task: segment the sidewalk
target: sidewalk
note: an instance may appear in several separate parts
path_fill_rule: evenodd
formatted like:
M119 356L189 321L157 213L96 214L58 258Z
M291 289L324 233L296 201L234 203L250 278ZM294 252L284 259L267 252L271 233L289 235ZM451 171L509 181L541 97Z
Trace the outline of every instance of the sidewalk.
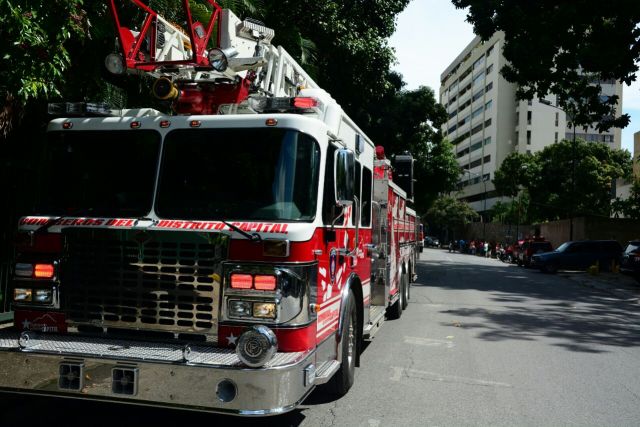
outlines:
M591 275L585 272L568 272L564 273L559 273L559 276L565 277L582 285L609 293L625 300L639 302L640 300L640 283L632 277L619 273L602 272L597 275Z

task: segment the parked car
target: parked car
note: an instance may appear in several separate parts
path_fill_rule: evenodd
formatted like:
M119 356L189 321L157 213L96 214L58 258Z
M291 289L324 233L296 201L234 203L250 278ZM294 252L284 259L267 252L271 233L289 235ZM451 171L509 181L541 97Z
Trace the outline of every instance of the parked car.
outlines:
M605 269L611 265L612 261L619 261L622 254L622 247L617 241L609 240L585 240L583 241L574 241L566 242L561 245L554 251L540 254L533 255L531 261L531 265L537 267L543 272L554 273L561 269L580 270L584 270L598 262L601 268Z
M439 239L436 237L430 236L426 236L424 242L425 246L430 247L439 247L440 243L439 244Z
M640 281L640 240L629 241L623 253L621 260L620 268L621 272L632 275L638 280Z
M547 241L543 238L536 238L532 239L527 239L521 244L517 254L517 262L519 266L529 267L531 263L531 259L534 254L549 252L553 251L553 247L551 242Z

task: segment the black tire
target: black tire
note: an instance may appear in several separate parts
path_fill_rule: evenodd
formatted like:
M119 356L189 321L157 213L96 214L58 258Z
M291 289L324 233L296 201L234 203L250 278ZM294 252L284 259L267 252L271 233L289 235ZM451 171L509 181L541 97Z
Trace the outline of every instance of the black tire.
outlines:
M355 376L355 369L358 347L358 326L355 299L352 291L350 289L345 309L345 316L342 332L340 345L342 350L341 366L327 385L331 393L340 397L345 395L353 385Z
M410 292L410 273L406 273L404 274L403 275L404 284L403 303L403 310L406 310L409 302Z
M388 308L387 313L389 319L399 319L402 314L404 304L403 299L404 301L404 274L402 274L400 281L400 288L398 292L399 297L396 301L392 306Z

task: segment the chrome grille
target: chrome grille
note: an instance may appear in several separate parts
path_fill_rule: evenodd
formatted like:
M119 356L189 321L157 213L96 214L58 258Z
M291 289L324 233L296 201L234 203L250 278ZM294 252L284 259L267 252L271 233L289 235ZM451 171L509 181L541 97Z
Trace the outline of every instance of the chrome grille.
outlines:
M221 263L227 256L228 238L218 233L203 232L90 229L69 229L64 231L65 239L65 256L63 262L61 293L63 307L71 324L87 324L96 326L211 334L216 334L220 291Z

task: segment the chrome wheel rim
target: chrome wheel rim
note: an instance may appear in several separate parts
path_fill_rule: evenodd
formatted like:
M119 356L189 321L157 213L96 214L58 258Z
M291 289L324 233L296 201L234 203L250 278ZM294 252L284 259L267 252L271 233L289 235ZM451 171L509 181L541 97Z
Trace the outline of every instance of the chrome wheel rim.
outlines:
M347 359L350 367L354 360L355 337L354 318L352 313L351 319L348 330L347 343Z

